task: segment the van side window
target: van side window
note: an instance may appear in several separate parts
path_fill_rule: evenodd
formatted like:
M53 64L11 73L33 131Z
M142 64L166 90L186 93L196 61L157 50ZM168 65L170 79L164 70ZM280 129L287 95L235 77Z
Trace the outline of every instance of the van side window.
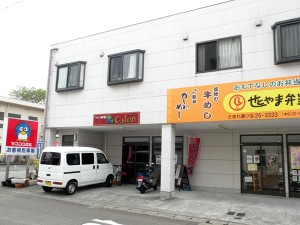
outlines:
M70 153L72 154L67 154L66 156L68 166L69 165L79 165L80 163L80 157L79 153Z
M94 164L94 153L82 153L82 165L90 164Z
M101 153L97 153L97 163L100 164L108 163L108 161L105 156L105 155Z
M56 152L43 152L41 158L41 162L40 162L41 164L50 165L56 165L56 166L60 165L61 154Z

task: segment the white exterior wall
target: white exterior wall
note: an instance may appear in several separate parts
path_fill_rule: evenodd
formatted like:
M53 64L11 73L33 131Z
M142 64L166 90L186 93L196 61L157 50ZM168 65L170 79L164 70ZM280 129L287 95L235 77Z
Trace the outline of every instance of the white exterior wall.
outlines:
M181 87L243 81L247 80L272 78L299 74L299 63L290 63L288 67L284 65L280 66L274 64L273 38L271 26L276 22L287 19L299 17L299 0L289 0L289 5L279 0L239 0L172 16L102 33L60 44L55 45L59 50L54 55L50 85L48 120L48 127L54 127L65 126L69 127L92 126L92 115L98 113L107 113L141 111L141 124L165 123L166 119L166 89ZM228 37L236 35L242 35L242 68L198 74L195 73L195 47L196 43ZM108 62L107 55L141 48L146 51L144 65L144 81L140 83L134 83L112 86L107 86ZM71 63L77 61L87 61L85 77L85 86L83 91L75 91L59 93L55 93L56 71L55 64ZM262 19L262 27L256 27L255 23L257 19ZM187 33L189 40L184 42L181 37ZM99 57L100 52L104 52L104 57Z
M53 128L57 127L75 129L69 133L77 132L80 127L93 127L93 114L139 111L141 116L140 124L161 124L166 123L167 107L167 90L175 88L205 85L298 75L300 62L278 65L274 65L274 52L273 33L271 27L275 22L300 17L300 0L294 0L285 1L279 0L238 0L175 15L82 38L52 46L59 49L54 55L51 71L48 119L48 127ZM184 155L187 155L187 135L201 136L201 148L194 173L190 178L192 186L204 188L208 187L235 190L240 190L240 145L239 140L240 134L266 133L271 134L279 131L269 130L215 131L175 133L177 136L185 135ZM196 74L195 63L196 43L234 36L241 35L242 45L242 68ZM112 86L107 86L108 66L108 55L136 49L145 50L144 63L144 78L143 82L132 83ZM79 135L78 144L100 145L111 160L113 164L120 164L122 152L122 137L131 135L138 136L161 136L160 132L145 132L137 132L99 133L92 137L85 134ZM84 90L55 93L56 75L56 64L72 63L76 61L86 61L85 81ZM262 26L255 27L256 20L262 20ZM182 35L188 35L188 40L183 42ZM103 57L99 56L101 52L105 53Z

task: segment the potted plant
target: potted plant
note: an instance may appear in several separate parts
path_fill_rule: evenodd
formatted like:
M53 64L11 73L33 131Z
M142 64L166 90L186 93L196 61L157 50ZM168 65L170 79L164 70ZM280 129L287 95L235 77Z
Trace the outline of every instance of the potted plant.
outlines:
M29 161L29 166L33 168L34 170L34 172L30 172L29 175L29 179L36 180L38 175L39 165L39 160L38 158L34 158Z

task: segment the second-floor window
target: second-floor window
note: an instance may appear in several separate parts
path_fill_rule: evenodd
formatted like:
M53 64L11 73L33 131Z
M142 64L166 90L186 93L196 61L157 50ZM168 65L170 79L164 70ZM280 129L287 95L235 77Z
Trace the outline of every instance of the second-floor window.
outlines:
M291 62L296 61L300 61L300 18L296 18L298 19L293 19L279 22L274 24L272 27L274 31L275 53L275 64Z
M16 118L20 119L21 117L21 115L20 114L8 113L8 117L12 118Z
M84 82L85 68L86 62L76 62L72 63L66 64L56 66L58 67L57 72L56 91L58 92L61 91L73 90L78 89L83 89L84 87Z
M196 72L199 73L229 69L242 67L241 41L240 35L235 37L231 37L197 44L196 57L197 57L196 62Z
M113 85L122 83L135 82L142 81L143 79L143 72L144 52L146 51L140 50L135 50L133 51L125 52L111 55L107 56L109 57L109 68L108 81L108 85Z

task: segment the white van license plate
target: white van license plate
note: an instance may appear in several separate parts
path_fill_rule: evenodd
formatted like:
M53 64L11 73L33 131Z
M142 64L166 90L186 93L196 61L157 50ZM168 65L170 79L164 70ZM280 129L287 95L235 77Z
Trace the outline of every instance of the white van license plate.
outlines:
M45 181L45 185L47 186L51 186L51 181Z

